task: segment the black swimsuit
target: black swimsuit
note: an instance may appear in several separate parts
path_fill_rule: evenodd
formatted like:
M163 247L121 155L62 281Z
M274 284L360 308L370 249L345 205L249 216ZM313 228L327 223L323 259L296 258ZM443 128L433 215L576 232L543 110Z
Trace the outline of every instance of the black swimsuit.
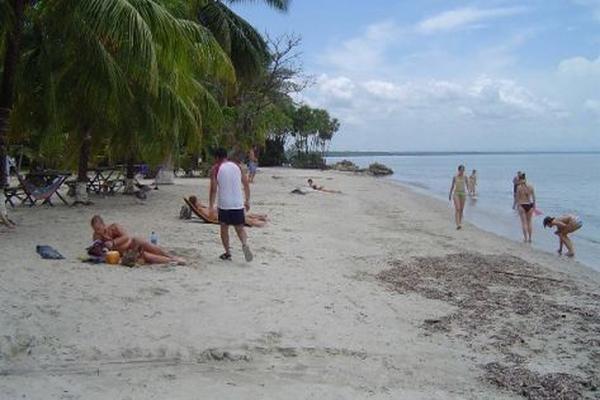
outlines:
M534 206L534 204L532 203L528 203L524 204L520 204L520 205L526 213L530 211Z

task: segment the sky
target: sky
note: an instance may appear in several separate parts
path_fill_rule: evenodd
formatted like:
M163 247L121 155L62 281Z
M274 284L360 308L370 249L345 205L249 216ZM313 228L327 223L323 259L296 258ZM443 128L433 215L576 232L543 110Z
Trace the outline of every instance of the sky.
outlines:
M341 126L332 143L332 150L412 151L455 151L600 150L600 0L488 0L484 1L411 0L293 0L287 13L276 12L257 0L235 5L234 9L261 31L273 37L294 33L302 38L301 51L304 72L312 77L314 84L303 92L299 100L315 107L324 108L341 121Z

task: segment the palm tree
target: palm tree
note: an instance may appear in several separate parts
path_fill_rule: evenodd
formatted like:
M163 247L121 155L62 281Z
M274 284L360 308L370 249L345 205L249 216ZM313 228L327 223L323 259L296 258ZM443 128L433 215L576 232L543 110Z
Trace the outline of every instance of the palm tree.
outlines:
M20 46L24 20L25 4L25 0L12 0L9 4L9 0L0 0L0 9L2 17L0 17L0 44L4 44L5 50L0 88L0 190L7 186L6 176L8 171L5 172L7 151L6 138L9 127L9 119L11 111L13 107L14 95L15 79L20 52ZM1 197L2 205L5 200Z
M194 121L200 121L199 111L216 107L203 107L201 102L216 103L198 76L218 82L226 86L234 82L233 66L209 32L194 22L177 18L155 0L92 0L85 2L74 0L59 0L42 4L35 11L38 28L44 34L34 36L33 51L27 53L24 64L39 75L39 79L25 83L21 102L24 115L31 114L27 106L33 97L41 106L35 113L46 114L47 118L41 118L49 134L65 136L65 142L78 149L78 165L79 195L84 193L89 158L93 148L100 148L107 141L128 147L116 149L130 159L138 153L139 141L158 132L168 134L173 131L162 129L164 121L175 115L173 110L178 110L178 125L199 136L202 127ZM184 91L194 91L194 98ZM16 120L31 120L27 117ZM197 100L201 105L192 104Z

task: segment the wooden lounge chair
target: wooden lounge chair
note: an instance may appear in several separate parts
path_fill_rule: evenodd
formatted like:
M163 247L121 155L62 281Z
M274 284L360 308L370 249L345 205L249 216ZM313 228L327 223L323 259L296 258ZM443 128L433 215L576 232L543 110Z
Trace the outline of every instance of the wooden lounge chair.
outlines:
M51 183L45 186L37 186L20 175L16 175L24 192L25 197L22 201L22 203L29 202L31 207L35 206L39 200L43 203L40 204L47 204L52 206L51 197L56 194L64 203L68 205L68 203L61 195L58 190L68 177L65 175L59 175L55 177Z
M190 209L195 215L206 223L213 224L219 224L218 218L210 218L210 216L203 212L194 205L189 199L184 197L184 201Z

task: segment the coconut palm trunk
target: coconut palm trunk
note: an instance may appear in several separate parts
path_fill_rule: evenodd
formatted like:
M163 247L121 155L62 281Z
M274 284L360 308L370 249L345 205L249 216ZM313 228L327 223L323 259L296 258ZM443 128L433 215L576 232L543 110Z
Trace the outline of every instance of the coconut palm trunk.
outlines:
M84 127L81 131L82 136L79 155L78 168L78 173L75 192L75 204L82 204L86 205L90 203L87 190L88 178L87 174L90 155L91 154L92 134L92 130L88 127Z
M12 0L12 5L14 13L14 24L11 31L7 37L6 51L4 61L2 80L0 87L0 188L6 187L8 183L7 180L8 171L6 171L7 145L6 137L9 129L9 119L14 100L14 91L17 66L20 54L20 46L23 27L25 0ZM2 191L2 198L4 196Z
M134 194L136 190L135 185L135 160L131 157L127 159L126 167L126 171L125 184L124 193L129 195Z

